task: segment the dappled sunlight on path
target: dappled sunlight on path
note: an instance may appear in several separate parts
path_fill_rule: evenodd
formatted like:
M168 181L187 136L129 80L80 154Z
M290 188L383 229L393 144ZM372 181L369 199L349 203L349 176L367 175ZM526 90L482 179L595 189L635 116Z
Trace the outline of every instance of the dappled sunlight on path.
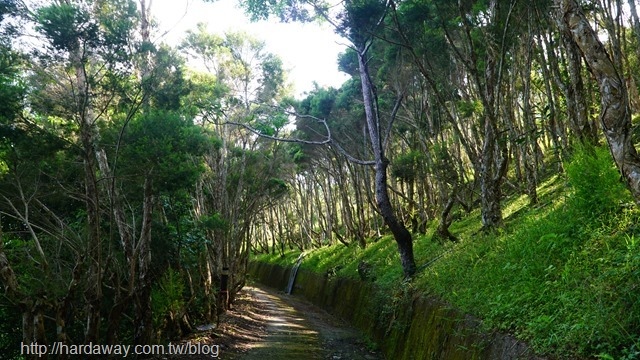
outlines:
M266 335L260 341L248 345L248 351L238 359L246 360L293 359L323 359L376 360L384 358L367 348L359 333L328 313L297 297L276 292L268 288L252 287L246 287L245 291L252 297L255 307L260 309Z
M255 286L246 286L239 294L232 308L223 315L219 328L195 333L188 338L181 341L184 343L218 345L220 350L217 358L225 360L284 360L293 359L312 360L316 359L345 360L381 360L382 356L370 350L360 333L351 328L347 324L308 302L297 297L278 292L272 289ZM175 355L158 357L154 359L187 359L191 360L210 359L211 355Z
M317 331L313 330L307 320L294 308L286 303L278 296L268 293L261 289L253 287L246 290L253 293L257 306L264 310L266 314L263 318L267 334L265 338L258 342L250 345L248 353L240 358L249 360L254 359L325 359L326 357Z

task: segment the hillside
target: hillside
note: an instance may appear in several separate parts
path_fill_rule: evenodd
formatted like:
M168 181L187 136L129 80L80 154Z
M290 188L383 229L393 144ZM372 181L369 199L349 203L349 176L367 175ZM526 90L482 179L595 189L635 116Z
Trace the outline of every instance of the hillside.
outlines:
M503 227L490 233L482 233L478 211L471 212L452 224L451 230L460 240L456 243L439 241L434 235L437 224L431 223L427 234L415 237L414 245L419 271L410 282L403 281L403 273L398 261L397 248L391 236L368 240L365 248L339 244L307 251L301 268L340 277L368 279L387 291L389 299L382 300L400 307L414 295L420 293L438 297L467 313L483 319L485 328L511 332L531 345L537 352L559 358L634 359L640 357L640 288L640 248L638 243L640 210L628 203L629 199L605 148L578 152L567 166L565 174L548 176L538 189L540 203L532 207L527 204L526 196L511 196L505 202L505 223ZM254 256L257 260L292 265L299 255L299 251L290 250L283 254L263 254Z

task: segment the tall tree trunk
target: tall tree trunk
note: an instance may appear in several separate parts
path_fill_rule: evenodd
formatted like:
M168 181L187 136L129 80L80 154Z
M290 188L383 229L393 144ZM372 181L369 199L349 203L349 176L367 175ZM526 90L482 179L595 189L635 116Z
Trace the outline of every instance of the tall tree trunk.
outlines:
M499 147L497 116L497 105L495 95L496 87L500 76L496 74L497 68L495 61L497 56L493 55L489 55L485 71L484 92L482 97L484 108L484 134L481 156L481 176L480 180L481 192L481 220L484 229L492 229L502 224L502 210L501 203L502 197L501 188L503 179L506 173L508 155L506 152L506 144ZM478 80L478 87L482 90L482 82Z
M636 48L638 58L640 58L640 19L637 8L636 3L637 0L628 0L633 27L633 32L636 38L637 45Z
M624 81L602 44L575 0L555 0L561 11L558 15L567 26L571 33L573 39L580 48L587 63L598 82L601 95L601 124L613 157L618 168L622 174L636 201L640 201L640 158L634 146L631 135L631 114L628 101L626 86Z
M496 41L497 34L486 34L486 56L484 70L484 74L479 72L480 62L471 29L472 25L468 18L466 5L463 1L459 0L458 5L464 28L468 52L468 59L464 58L458 49L454 48L457 55L464 62L468 64L467 69L471 73L484 108L483 113L483 134L481 154L480 184L481 188L481 218L483 229L491 229L502 224L501 187L507 169L508 155L505 141L500 142L498 136L498 115L500 111L499 94L495 94L499 91L503 67L503 58L506 51L504 47L511 11L508 14L505 22L500 45ZM496 25L500 19L498 19L500 2L492 0L489 3L489 12L492 16L491 23ZM452 38L447 34L449 41L453 44ZM511 2L511 10L515 3Z
M534 47L533 34L533 30L529 26L527 40L524 47L526 53L524 70L522 76L524 80L523 99L523 112L525 137L524 152L524 165L527 184L527 192L530 204L533 205L538 202L537 192L538 178L537 180L538 164L536 158L538 152L537 129L531 104L531 70L533 58L532 52Z
M134 336L134 342L137 344L146 344L150 343L153 333L153 329L151 309L151 276L150 272L151 256L151 232L153 205L152 181L149 175L145 180L144 187L143 214L140 237L136 247L138 260L138 281L134 296L135 300L135 322L136 330Z
M563 138L561 126L559 126L556 114L556 96L552 88L552 77L549 69L549 65L543 51L536 51L538 62L539 62L543 77L543 83L547 99L548 113L548 122L547 131L553 145L553 149L558 165L558 169L562 171L562 152L564 151L564 147L560 140ZM546 35L542 34L539 38L538 49L544 49Z
M440 216L439 223L437 229L437 233L441 238L445 240L449 240L453 242L457 242L458 240L449 230L452 220L450 214L452 209L455 204L455 200L458 187L454 186L447 198L447 201L442 210Z
M387 170L389 162L384 153L383 143L380 132L380 121L377 109L374 91L368 71L366 56L367 50L367 46L362 46L357 50L360 77L364 102L364 106L367 124L375 163L374 167L375 175L375 194L376 202L385 223L391 231L397 244L404 274L407 278L415 273L416 268L413 251L413 240L411 234L402 223L398 220L391 203L389 196L387 177Z
M484 136L481 160L481 176L480 180L481 192L481 220L484 229L490 229L500 225L502 222L502 214L501 201L502 197L501 188L503 176L506 171L506 164L507 154L505 154L499 165L497 159L499 151L498 150L497 127L491 116L485 116Z
M75 73L75 85L77 93L74 99L81 144L84 165L85 203L87 214L87 224L88 240L86 254L89 261L89 273L86 279L87 283L84 295L86 304L86 313L87 319L85 331L85 343L97 342L99 338L100 312L102 297L102 260L100 232L100 207L97 174L96 143L98 139L98 134L92 107L91 108L90 80L87 76L86 67L86 55L78 42L70 55L70 61Z
M102 297L101 274L102 270L101 249L99 226L99 199L96 175L96 162L94 154L94 145L93 132L90 125L86 119L80 124L80 134L83 148L84 158L85 192L85 203L87 212L88 230L88 237L87 252L89 263L89 271L85 293L85 299L87 306L87 320L85 332L85 343L97 342L99 337L100 307Z
M15 298L19 295L17 278L6 255L4 251L2 239L3 235L2 225L0 223L0 280L3 285L6 297L13 300Z
M580 50L573 40L565 24L560 28L564 45L567 55L567 65L570 79L568 88L567 99L567 106L569 113L569 122L571 129L582 142L595 143L597 139L595 127L591 125L588 119L586 96L586 91L582 77L581 69L582 65Z

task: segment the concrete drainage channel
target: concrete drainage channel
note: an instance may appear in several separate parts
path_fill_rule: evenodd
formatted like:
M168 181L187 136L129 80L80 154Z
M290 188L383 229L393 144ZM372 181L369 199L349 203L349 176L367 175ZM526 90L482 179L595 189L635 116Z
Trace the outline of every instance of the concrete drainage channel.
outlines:
M379 345L387 359L439 359L450 360L485 359L489 360L544 359L535 355L525 344L508 335L497 333L485 333L481 331L479 321L459 312L437 299L414 297L407 306L393 310L394 314L390 317L380 317L380 305L375 302L376 289L370 284L348 279L331 278L299 268L300 257L294 273L292 267L287 268L266 263L252 262L249 267L249 273L258 282L276 289L289 290L348 322L363 332ZM398 319L402 319L402 325L398 327Z
M290 272L289 280L285 291L289 296L292 292L293 288L298 270L305 256L304 252L299 255L291 271Z

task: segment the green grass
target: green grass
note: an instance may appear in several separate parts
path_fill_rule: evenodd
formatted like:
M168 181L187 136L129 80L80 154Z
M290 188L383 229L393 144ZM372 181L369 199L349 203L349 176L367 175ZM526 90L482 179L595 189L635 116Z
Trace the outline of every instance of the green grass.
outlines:
M276 254L259 254L254 256L253 259L257 261L284 266L290 266L295 263L296 260L300 253L300 251L294 250L285 251L284 255Z
M432 224L428 235L414 238L414 249L418 266L429 264L414 277L412 287L416 291L437 296L466 312L482 319L487 330L507 331L526 341L539 353L567 359L577 358L640 359L640 209L627 205L631 200L622 185L606 149L578 151L567 168L567 177L552 176L539 186L539 205L529 206L527 196L515 196L504 201L505 225L492 233L480 232L480 214L477 210L451 225L451 230L460 240L458 244L436 242L431 238L436 224ZM333 272L337 276L357 278L357 267L361 260L372 266L377 285L388 291L390 297L397 292L402 279L396 245L389 235L361 249L355 245L348 247L336 245L310 251L302 267L319 272ZM291 265L295 260L296 253L287 253L284 259ZM273 261L263 255L260 260Z

